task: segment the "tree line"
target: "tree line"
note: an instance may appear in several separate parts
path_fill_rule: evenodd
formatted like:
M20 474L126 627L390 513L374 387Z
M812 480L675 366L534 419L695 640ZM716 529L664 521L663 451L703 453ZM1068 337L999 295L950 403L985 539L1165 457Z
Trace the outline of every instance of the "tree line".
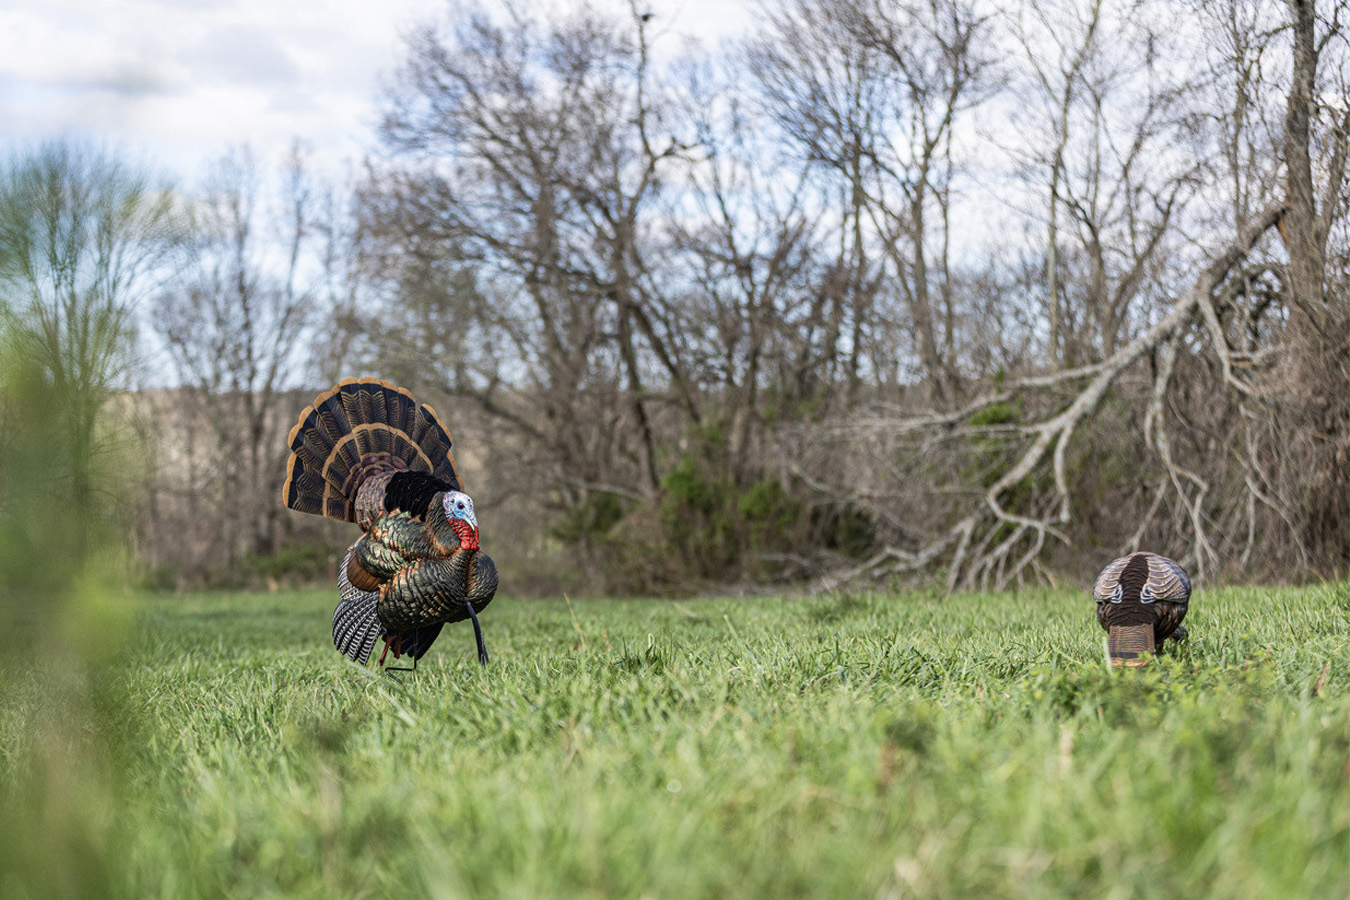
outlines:
M465 475L523 589L682 590L699 584L809 580L818 586L935 578L950 589L1082 578L1107 557L1147 547L1182 561L1201 577L1315 577L1343 572L1350 561L1350 309L1345 166L1350 141L1350 50L1339 4L1309 0L797 0L763 6L753 35L714 48L681 43L659 5L453 6L412 33L385 99L377 148L348 183L323 182L298 151L276 172L240 150L194 192L149 189L122 171L115 180L140 219L104 243L88 237L94 256L27 263L15 236L60 221L24 172L51 170L68 146L13 161L4 190L7 331L84 402L74 421L89 446L112 392L158 378L172 388L122 405L135 409L126 441L156 463L142 468L130 495L141 557L177 573L236 572L327 559L343 535L295 520L275 502L290 420L313 392L347 374L377 374L402 383L446 413ZM159 348L153 376L130 372L63 324L84 316L142 356ZM98 276L97 247L111 246L141 268L123 281ZM99 184L99 169L121 164L95 153L60 179ZM65 353L95 360L92 382L66 364Z

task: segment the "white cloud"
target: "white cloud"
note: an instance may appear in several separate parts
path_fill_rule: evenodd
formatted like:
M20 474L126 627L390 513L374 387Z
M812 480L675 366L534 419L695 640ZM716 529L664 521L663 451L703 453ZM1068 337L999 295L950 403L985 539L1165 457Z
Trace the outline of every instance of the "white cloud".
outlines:
M7 141L34 141L70 132L94 136L147 153L170 167L189 174L232 144L251 142L265 158L299 137L332 159L358 154L369 137L379 73L398 64L401 27L442 9L436 0L331 0L317 3L279 4L266 0L209 3L168 0L18 0L17 6L0 13L0 116Z
M416 23L445 16L446 0L327 0L283 4L272 0L10 0L0 19L0 143L29 142L74 132L121 144L190 176L233 144L251 143L263 159L279 154L296 138L306 141L327 164L357 158L375 140L381 78L394 70L403 56L402 35ZM748 26L747 0L653 0L673 31L714 39Z
M231 24L214 29L194 44L180 52L178 59L195 77L198 83L219 82L238 85L255 85L266 87L288 86L301 80L301 71L281 39L264 26Z

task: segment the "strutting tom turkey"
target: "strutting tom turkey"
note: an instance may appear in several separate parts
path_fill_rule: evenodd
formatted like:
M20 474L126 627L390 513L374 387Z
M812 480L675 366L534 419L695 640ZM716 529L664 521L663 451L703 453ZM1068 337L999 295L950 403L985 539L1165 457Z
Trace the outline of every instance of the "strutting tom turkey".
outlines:
M379 664L389 655L410 657L414 668L447 623L472 620L480 662L486 665L488 656L477 616L493 598L499 580L494 562L479 549L479 532L471 498L462 491L451 450L452 439L430 406L419 404L407 390L375 378L350 378L315 398L291 432L283 504L291 509L357 524L364 532L347 551L338 574L339 601L332 622L335 648L357 663L366 665L378 640L385 641Z
M1112 666L1140 666L1169 638L1178 642L1188 635L1181 623L1186 614L1191 590L1190 580L1180 566L1170 559L1148 552L1138 552L1115 560L1105 567L1094 583L1093 592L1099 624L1108 632L1108 651Z

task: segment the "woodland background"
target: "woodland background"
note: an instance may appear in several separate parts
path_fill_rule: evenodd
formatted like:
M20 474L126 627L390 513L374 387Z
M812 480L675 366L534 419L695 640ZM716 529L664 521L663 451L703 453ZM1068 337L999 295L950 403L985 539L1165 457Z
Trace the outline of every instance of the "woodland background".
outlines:
M0 309L5 359L0 408L0 501L41 516L67 509L49 540L77 544L97 532L135 557L139 579L160 586L326 579L353 529L281 509L286 434L313 395L345 376L378 375L404 385L442 414L508 592L669 592L772 584L855 585L914 579L953 588L1084 582L1113 555L1143 547L1174 557L1201 579L1286 580L1344 576L1350 567L1350 264L1346 177L1350 122L1350 12L1328 0L977 2L962 0L789 0L765 5L756 36L712 49L669 39L659 7L455 7L410 35L371 155L342 178L315 171L302 145L280 167L233 147L198 185L174 184L116 150L68 140L14 154L0 165Z

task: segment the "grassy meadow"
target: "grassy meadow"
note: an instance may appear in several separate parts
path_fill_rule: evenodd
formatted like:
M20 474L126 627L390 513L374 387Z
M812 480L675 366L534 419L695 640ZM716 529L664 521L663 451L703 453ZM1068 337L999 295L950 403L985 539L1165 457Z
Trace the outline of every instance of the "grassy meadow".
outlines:
M914 594L757 599L496 601L482 618L493 664L479 668L469 625L451 626L405 684L345 662L327 641L333 591L146 596L119 653L89 669L77 691L58 671L14 656L4 662L0 757L5 776L0 807L0 897L485 897L540 898L914 897L1345 898L1350 891L1350 585L1201 590L1191 603L1189 643L1141 671L1111 672L1085 591L953 596Z

